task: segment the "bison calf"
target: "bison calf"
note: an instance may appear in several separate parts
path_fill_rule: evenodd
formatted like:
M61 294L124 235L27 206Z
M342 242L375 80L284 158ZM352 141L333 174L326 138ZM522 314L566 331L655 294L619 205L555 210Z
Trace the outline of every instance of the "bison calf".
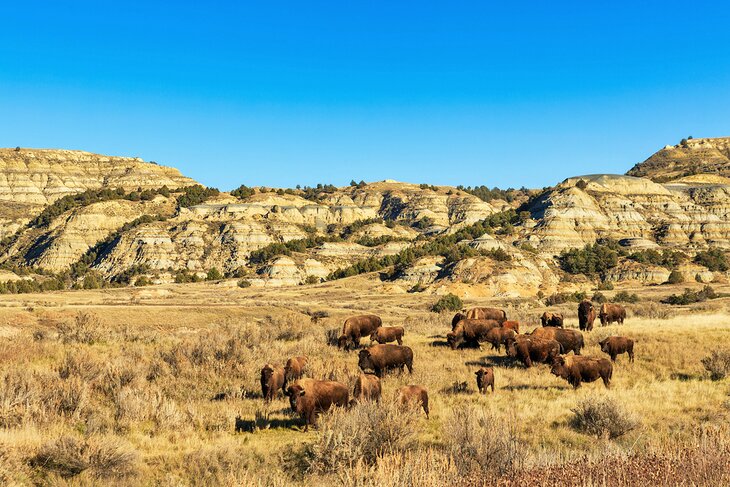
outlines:
M399 402L403 405L408 405L412 404L419 405L423 408L427 418L429 417L429 400L427 390L423 387L419 385L409 385L401 388L399 392Z
M300 378L304 375L305 368L308 362L308 358L305 356L296 356L288 359L284 367L285 376L284 374L285 384L291 382Z
M494 393L494 372L492 367L487 368L483 367L475 372L478 389L480 393L486 394L488 387L492 387L491 388L492 393Z
M513 330L515 333L519 333L519 322L514 320L507 320L502 323L502 327Z
M501 327L500 322L495 320L475 319L466 319L459 322L452 332L447 334L447 341L452 349L456 349L465 343L478 346L479 342L486 341L487 333L493 328L497 328Z
M508 341L514 339L516 335L515 331L502 326L493 328L488 331L486 337L486 341L492 345L492 348L498 351L501 349L501 345L506 345Z
M371 401L377 402L381 399L382 388L380 379L376 376L372 374L360 374L355 383L353 394L353 398L350 402L350 405L360 402Z
M317 415L328 410L331 406L336 406L347 407L349 396L346 385L339 382L331 381L323 381L312 379L301 379L287 388L286 393L290 400L290 404L292 411L298 413L305 423L305 431L308 431L309 424L315 424Z
M271 401L275 396L278 390L283 388L285 381L285 372L283 367L279 366L274 366L270 364L266 364L261 370L260 380L262 393L263 398L267 401Z
M580 386L582 382L592 382L600 378L602 379L605 387L609 388L612 375L612 365L609 360L602 358L594 358L582 356L558 356L553 361L551 369L551 373L556 376L566 380L576 389Z
M630 362L634 362L634 353L633 349L634 345L634 341L626 337L618 336L612 336L614 337L609 337L599 342L602 351L610 356L612 362L615 362L617 355L627 353L629 357Z
M371 342L375 341L382 344L393 342L397 342L399 346L402 345L402 341L404 334L404 327L378 327L370 336L370 340Z

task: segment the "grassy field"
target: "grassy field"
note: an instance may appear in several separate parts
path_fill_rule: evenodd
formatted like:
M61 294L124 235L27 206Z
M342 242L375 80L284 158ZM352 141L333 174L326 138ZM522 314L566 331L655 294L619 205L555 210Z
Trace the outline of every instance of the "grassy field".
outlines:
M630 290L641 295L624 326L599 327L586 336L585 355L602 356L597 341L617 333L636 339L634 364L623 354L615 365L612 386L607 391L599 381L575 390L551 374L546 364L528 370L486 347L453 351L444 345L452 314L429 313L435 295L386 293L374 276L362 276L320 285L264 290L203 283L147 288L0 296L0 484L140 485L497 485L716 485L730 482L729 379L711 380L701 360L717 349L730 349L730 300L725 298L682 308L670 308L655 301L684 287L665 286ZM327 344L327 337L349 315L373 311L387 324L406 327L405 344L414 349L414 374L388 375L383 382L384 403L326 415L306 434L282 395L266 406L259 395L259 369L267 362L282 364L290 355L309 355L309 376L343 381L351 388L358 373L356 352L347 353ZM432 406L429 420L419 411L400 411L391 401L399 386L419 383L428 389ZM501 305L529 331L545 308L535 301L494 300L466 301L466 305ZM619 429L616 438L588 434L575 423L575 409L601 407L599 420ZM495 366L496 393L477 394L474 372L481 365ZM565 312L569 328L578 326L574 302L554 308ZM315 323L310 316L320 310L329 315Z

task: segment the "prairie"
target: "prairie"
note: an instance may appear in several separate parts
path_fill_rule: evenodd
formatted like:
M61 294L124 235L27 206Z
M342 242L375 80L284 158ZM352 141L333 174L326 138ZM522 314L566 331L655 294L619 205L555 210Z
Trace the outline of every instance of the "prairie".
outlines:
M730 350L729 298L722 298L684 308L658 304L658 298L681 291L687 285L629 289L642 297L640 303L628 305L629 317L623 326L597 327L586 335L584 355L603 356L597 342L608 335L624 335L636 340L634 364L620 354L609 390L598 381L574 390L566 382L551 375L547 364L528 369L483 344L481 349L451 350L444 341L453 314L428 311L438 297L424 293L392 294L383 289L375 276L366 275L313 286L241 289L224 282L24 295L0 296L0 483L72 485L112 484L127 485L543 485L716 485L730 482L729 379L712 380L701 360L716 350ZM308 376L345 382L351 390L358 373L357 352L342 352L327 342L346 317L363 312L380 314L385 325L405 326L404 344L414 349L414 373L384 377L382 404L323 414L317 427L304 434L300 419L291 413L287 397L280 395L268 405L260 398L259 371L267 361L282 365L289 356L305 354L310 358ZM546 307L533 300L503 300L465 299L465 305L500 305L529 332ZM418 383L429 390L431 415L428 420L420 410L401 411L391 402L399 387ZM591 434L576 423L576 412L595 405L616 410L598 418L618 427L618 434ZM478 394L474 373L479 366L494 366L496 393ZM564 311L567 327L577 327L576 302L549 308Z

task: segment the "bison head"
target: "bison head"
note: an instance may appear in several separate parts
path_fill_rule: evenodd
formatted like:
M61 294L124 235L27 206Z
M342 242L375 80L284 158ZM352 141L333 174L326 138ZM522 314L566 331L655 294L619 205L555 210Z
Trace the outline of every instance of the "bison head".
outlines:
M348 350L349 348L349 340L347 336L345 335L341 335L338 339L338 348L341 349Z
M359 353L359 359L358 364L361 370L365 371L368 370L374 370L374 365L372 361L372 357L369 350L361 350Z
M453 350L457 349L464 341L463 334L459 334L451 332L446 335L447 341L447 342Z
M565 378L567 375L567 368L565 358L559 355L553 359L551 366L551 373L556 376Z
M261 380L262 384L270 385L273 376L274 370L273 366L269 364L267 364L262 368L261 373Z
M517 356L516 345L516 338L509 337L505 341L506 353L508 357L509 357L513 358Z
M301 397L305 395L305 391L303 387L299 384L295 384L290 386L286 389L285 394L289 397L291 409L296 412L297 410L297 405Z
M601 348L601 351L605 353L608 353L608 343L609 339L607 338L605 339L600 341L599 344Z

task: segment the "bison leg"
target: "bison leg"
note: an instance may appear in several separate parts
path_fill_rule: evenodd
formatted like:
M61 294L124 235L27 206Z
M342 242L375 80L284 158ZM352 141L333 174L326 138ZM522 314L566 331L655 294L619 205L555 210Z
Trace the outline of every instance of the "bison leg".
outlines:
M616 360L617 354L615 353L611 353L610 356L612 362L615 362Z
M495 387L493 382L490 384L491 388L491 392L494 393L494 389Z
M629 350L628 353L630 362L634 363L634 355L633 350Z
M401 346L402 346L402 338L400 337L398 337L397 340L398 345Z
M406 364L407 369L408 367L409 374L412 374L413 372L413 368L412 361L408 361Z
M601 376L605 387L608 388L610 388L610 375L606 374L605 374Z

